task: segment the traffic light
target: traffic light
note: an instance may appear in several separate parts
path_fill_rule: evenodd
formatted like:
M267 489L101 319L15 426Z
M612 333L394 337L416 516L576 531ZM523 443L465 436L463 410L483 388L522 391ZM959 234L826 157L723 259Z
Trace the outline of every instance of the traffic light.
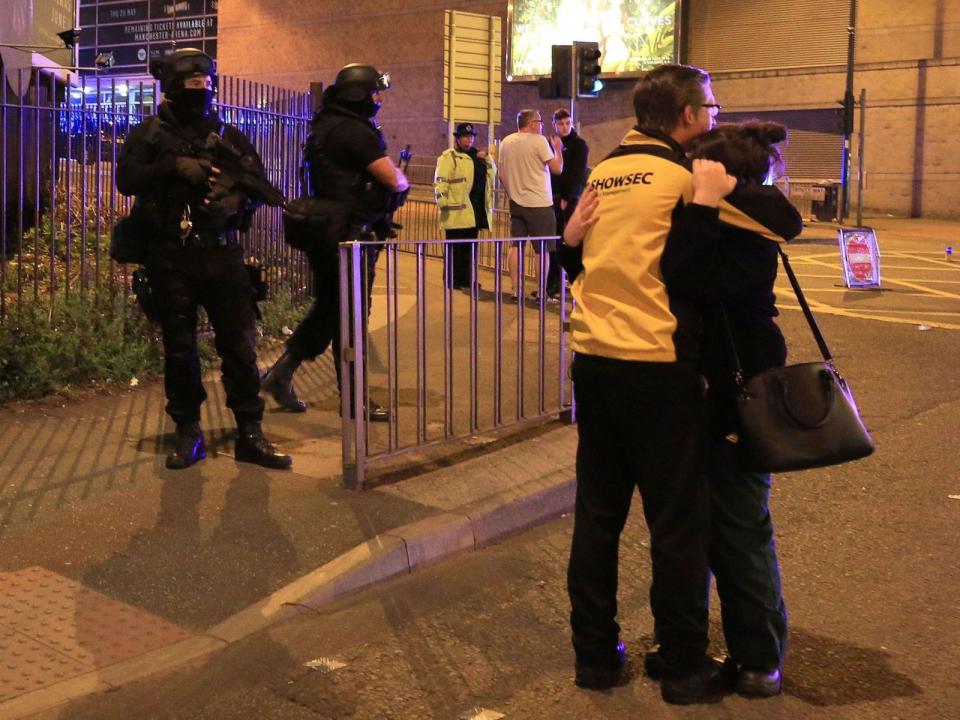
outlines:
M571 54L572 50L570 45L552 45L552 54L551 79L556 98L567 98L571 97L572 89L572 79L571 75L572 69Z
M574 41L573 46L574 72L577 97L596 97L604 86L598 77L601 71L600 59L601 53L597 42L587 41Z

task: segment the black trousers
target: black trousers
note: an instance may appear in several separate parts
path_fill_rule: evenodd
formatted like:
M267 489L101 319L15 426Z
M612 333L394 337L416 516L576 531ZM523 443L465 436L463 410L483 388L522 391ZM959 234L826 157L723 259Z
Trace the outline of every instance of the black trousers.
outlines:
M560 204L561 200L560 196L555 196L553 208L556 219L556 234L562 236L566 224L573 213L578 203L578 198L569 200L566 209L562 209ZM550 266L548 272L546 286L548 293L552 294L559 293L560 289L561 267L556 250L550 250Z
M176 423L199 421L201 405L207 396L202 384L197 344L198 306L204 307L214 331L215 347L222 361L221 370L227 403L239 424L262 419L264 404L259 395L260 381L256 361L256 321L250 277L244 265L242 249L234 243L223 247L206 247L195 245L168 248L159 262L148 262L147 268L152 292L156 294L164 348L164 382L167 401L166 410Z
M478 243L460 242L455 242L447 245L450 255L450 260L448 266L448 275L445 279L445 286L455 288L469 288L471 284L471 249L476 247ZM474 239L478 237L478 227L451 229L445 230L445 236L447 240L455 240Z
M671 671L691 669L702 660L708 641L708 578L709 500L706 485L697 465L703 444L704 417L700 379L693 364L631 362L577 354L572 366L579 441L576 461L577 483L574 530L568 572L573 644L579 664L612 665L619 636L617 605L619 541L635 489L639 488L650 536L652 575L650 602L662 654Z
M711 497L711 520L710 565L716 579L724 633L729 655L741 665L751 668L771 670L782 666L787 642L787 611L782 597L780 573L768 503L770 488L770 474L742 471L737 464L734 445L722 438L711 441L704 466Z
M340 361L341 351L340 322L340 277L338 253L334 251L308 253L308 258L313 276L314 284L313 291L314 301L308 313L298 325L286 345L289 352L300 359L313 360L332 346L338 387L342 385ZM380 246L365 246L362 251L363 263L366 273L366 313L363 320L365 324L371 308L372 290L375 279L376 265L380 251ZM366 328L364 324L363 336L366 343Z

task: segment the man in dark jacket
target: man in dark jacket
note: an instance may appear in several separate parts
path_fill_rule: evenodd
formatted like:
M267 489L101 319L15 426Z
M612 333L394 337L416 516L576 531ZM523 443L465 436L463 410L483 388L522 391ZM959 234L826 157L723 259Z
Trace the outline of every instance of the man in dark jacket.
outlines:
M264 378L264 387L282 408L292 412L304 412L307 405L297 397L293 384L293 374L304 360L313 360L332 345L339 387L341 383L338 242L360 238L384 240L389 235L390 214L397 195L408 191L409 184L402 171L387 157L385 140L374 119L382 104L382 94L389 86L389 77L369 65L349 64L340 70L333 85L324 91L322 108L315 116L305 148L305 160L309 170L312 196L330 201L332 215L325 238L317 238L312 250L307 253L315 282L314 303L287 343L286 351ZM365 253L369 309L378 249L367 247ZM371 400L366 410L369 421L389 421L389 411Z
M290 468L291 456L278 453L261 431L263 404L256 361L254 292L237 233L248 228L258 201L211 161L203 158L211 135L237 152L244 166L262 172L262 164L253 146L237 128L223 123L211 108L216 76L213 60L199 50L187 48L174 51L152 64L151 70L160 81L164 99L157 113L132 130L123 147L117 165L117 188L123 195L137 195L137 205L149 225L149 242L145 266L163 336L166 409L176 424L176 446L166 459L168 469L183 469L206 457L206 449L199 422L201 405L205 398L197 347L197 308L203 305L215 333L215 344L222 361L222 377L229 406L238 424L235 459L278 469Z
M563 151L563 171L558 175L551 175L554 214L556 218L557 234L562 235L567 221L575 209L585 183L587 174L589 148L587 144L578 134L574 126L573 119L567 109L561 108L553 113L553 124L556 134L561 138ZM548 297L556 297L560 291L560 266L555 249L550 254L550 261L546 286Z

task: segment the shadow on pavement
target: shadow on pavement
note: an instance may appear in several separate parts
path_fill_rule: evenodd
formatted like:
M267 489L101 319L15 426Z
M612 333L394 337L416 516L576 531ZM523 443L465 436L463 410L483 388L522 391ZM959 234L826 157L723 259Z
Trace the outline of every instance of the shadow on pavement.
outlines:
M894 698L915 696L922 693L922 689L910 678L893 670L887 653L854 645L792 627L789 637L789 647L784 670L784 693L816 706L834 706L886 700Z
M198 467L182 471L163 471L159 509L154 527L137 532L127 546L104 561L88 568L83 577L83 584L189 628L206 628L272 592L287 580L298 563L296 548L270 513L270 485L266 472L255 466L247 466L229 481L219 513L219 524L204 528L199 519L204 487Z

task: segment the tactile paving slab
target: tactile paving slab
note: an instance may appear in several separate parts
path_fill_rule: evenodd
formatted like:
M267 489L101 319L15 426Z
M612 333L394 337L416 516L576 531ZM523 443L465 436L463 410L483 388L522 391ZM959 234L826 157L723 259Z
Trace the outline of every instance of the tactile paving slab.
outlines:
M75 676L87 672L90 668L85 664L47 647L25 635L11 630L0 630L0 702Z
M20 571L0 573L0 701L154 650L190 637L189 632L156 616L87 588L75 581L40 567L31 567Z

